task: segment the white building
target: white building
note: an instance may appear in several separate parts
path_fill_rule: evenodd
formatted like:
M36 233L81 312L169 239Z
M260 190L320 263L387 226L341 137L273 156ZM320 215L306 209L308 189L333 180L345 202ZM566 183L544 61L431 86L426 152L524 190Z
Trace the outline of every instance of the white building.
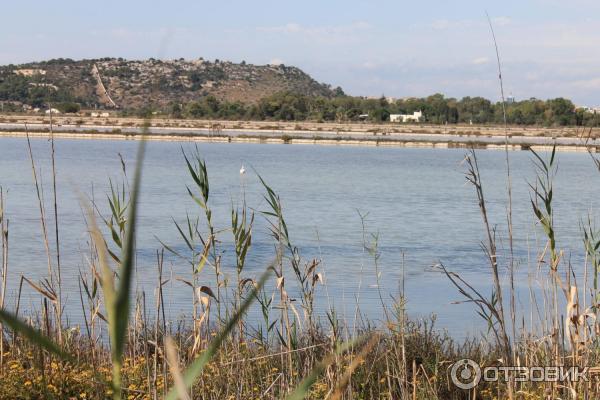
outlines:
M44 112L47 114L60 114L60 111L58 109L52 108L47 110Z
M404 122L402 123L411 122L419 122L423 115L421 111L417 111L412 114L390 114L390 122Z
M582 107L586 113L587 112L593 114L600 114L600 107Z
M37 75L46 75L46 71L42 69L20 69L12 71L16 74L27 77L31 77Z

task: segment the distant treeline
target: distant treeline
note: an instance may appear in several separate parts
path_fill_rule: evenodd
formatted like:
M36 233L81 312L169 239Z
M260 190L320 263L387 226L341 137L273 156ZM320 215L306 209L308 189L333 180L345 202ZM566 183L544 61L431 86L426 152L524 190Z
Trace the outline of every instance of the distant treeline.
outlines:
M221 101L212 96L205 97L198 101L185 104L173 104L166 110L155 110L150 107L134 112L139 116L146 116L158 111L175 118L193 118L239 120L310 121L332 122L359 121L366 118L369 122L382 122L389 121L389 114L411 114L416 111L422 111L424 116L421 122L435 124L471 123L476 124L503 124L503 107L501 102L495 103L481 97L466 97L459 100L438 94L423 98L414 98L389 101L383 97L379 99L370 99L342 95L331 98L319 97L310 97L288 92L283 92L262 99L256 104ZM562 98L546 100L530 99L506 104L507 123L521 125L562 126L570 125L585 126L600 126L600 115L576 108L572 101Z
M119 110L123 115L149 116L157 113L176 118L187 118L249 120L347 122L365 120L376 122L389 121L389 114L411 114L416 111L423 111L422 123L439 124L471 123L476 124L503 124L503 107L501 102L494 103L482 97L448 98L440 93L424 98L412 98L389 101L384 97L377 99L348 96L339 88L332 97L317 97L288 92L282 92L263 98L257 103L222 101L211 95L203 97L199 100L183 104L173 103L166 108L147 106L140 109ZM543 100L534 98L505 104L508 124L551 126L600 126L600 115L577 108L570 100L562 98ZM63 112L77 112L82 108L88 108L93 105L87 100L77 97L66 91L33 84L29 78L12 74L0 74L0 101L3 111L23 111L20 103L42 108L49 103Z

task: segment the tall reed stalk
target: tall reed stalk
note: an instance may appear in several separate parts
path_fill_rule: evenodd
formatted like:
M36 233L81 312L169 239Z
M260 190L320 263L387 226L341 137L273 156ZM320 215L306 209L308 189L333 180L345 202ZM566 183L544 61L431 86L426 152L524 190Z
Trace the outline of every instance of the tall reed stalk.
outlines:
M0 310L4 309L6 295L8 271L8 233L9 224L8 219L5 213L5 197L3 188L0 187L0 238L2 253L2 261L0 273ZM2 372L4 368L4 345L5 341L4 336L4 328L0 320L0 372Z

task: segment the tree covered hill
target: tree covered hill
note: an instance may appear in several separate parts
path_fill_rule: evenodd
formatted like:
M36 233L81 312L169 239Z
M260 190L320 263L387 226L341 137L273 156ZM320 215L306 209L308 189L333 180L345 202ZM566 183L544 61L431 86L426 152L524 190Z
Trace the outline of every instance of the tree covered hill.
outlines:
M329 98L341 93L341 89L333 90L330 86L316 81L300 69L283 65L254 65L243 62L238 64L226 61L186 60L126 60L119 57L76 61L69 59L60 59L17 65L0 66L0 101L18 102L35 107L41 106L46 102L73 102L85 107L140 109L148 106L163 108L172 103L185 104L209 96L221 101L231 102L254 103L275 93L285 91L308 96L316 96Z
M560 126L600 126L600 109L584 109L563 98L543 100L534 98L518 101L511 100L505 105L479 97L452 98L437 94L422 98L369 98L345 95L341 88L332 89L329 85L319 83L298 68L281 65L252 65L244 62L237 64L225 61L187 60L160 60L152 59L139 61L109 58L90 60L59 59L19 65L0 66L0 103L2 110L20 112L29 107L47 108L49 103L63 112L76 112L83 108L101 108L117 110L119 115L148 116L155 113L176 118L200 118L237 120L326 121L347 122L356 121L387 122L391 114L411 114L419 110L424 114L420 122L435 124L503 124L505 109L507 123L517 125Z

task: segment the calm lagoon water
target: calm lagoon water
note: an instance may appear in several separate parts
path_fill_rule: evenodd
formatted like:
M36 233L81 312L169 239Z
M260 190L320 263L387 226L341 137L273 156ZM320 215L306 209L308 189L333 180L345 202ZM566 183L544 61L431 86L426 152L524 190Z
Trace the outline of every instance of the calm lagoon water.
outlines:
M211 185L211 200L217 227L230 228L230 205L238 203L243 189L249 206L259 211L268 209L256 170L281 197L292 242L300 248L303 259L321 258L326 284L319 289L317 302L322 310L330 302L351 321L358 296L363 315L376 322L382 318L379 289L385 302L398 295L403 279L408 310L413 318L437 314L437 326L459 336L477 333L483 325L471 306L451 304L461 297L434 265L442 263L488 294L490 285L489 268L479 243L485 238L474 190L465 180L464 150L249 144L197 144L207 163ZM87 271L88 238L78 192L94 197L105 211L109 179L121 180L121 154L132 175L137 141L56 140L61 251L67 312L75 322L80 314L78 276L80 270ZM190 182L181 152L193 150L193 143L150 142L147 149L141 197L136 284L151 296L156 283L155 253L161 241L184 251L172 220L184 221L187 213L200 216L200 211L185 191ZM7 193L7 211L10 221L10 255L9 304L12 308L21 273L34 281L46 277L47 264L26 141L18 138L0 138L0 184ZM596 214L600 177L587 153L558 153L559 169L555 185L555 204L558 241L578 271L583 269L580 221ZM535 274L534 261L540 233L533 220L528 183L533 181L534 169L529 152L514 152L510 154L513 177L515 236L520 307L526 307L530 277ZM478 156L492 223L497 225L501 251L506 253L506 195L505 154L501 151L478 151ZM245 275L255 278L274 257L274 245L265 219L257 214L253 244ZM49 142L43 138L32 140L34 155L44 183L47 212L51 216L51 171ZM176 317L188 311L190 294L184 283L171 279L167 289L169 315ZM363 248L363 216L367 241L378 236L380 287L376 279L373 259ZM189 267L180 260L170 257L165 266L174 277L188 277ZM225 234L222 245L225 271L234 277L229 234ZM30 309L39 308L39 297L29 288L24 289L22 304ZM242 177L239 172L242 163L248 172ZM213 275L205 269L207 285Z

